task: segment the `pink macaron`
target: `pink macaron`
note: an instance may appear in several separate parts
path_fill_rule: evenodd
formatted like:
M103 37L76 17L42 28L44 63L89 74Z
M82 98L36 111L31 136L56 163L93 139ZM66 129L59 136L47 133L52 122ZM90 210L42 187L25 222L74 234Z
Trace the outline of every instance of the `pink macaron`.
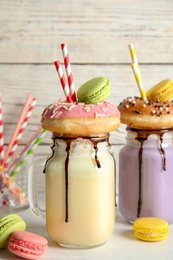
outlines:
M47 247L48 241L43 237L33 233L25 231L17 231L13 232L10 238L8 245L8 249L13 253L16 255L17 255L26 259L36 259L44 253Z

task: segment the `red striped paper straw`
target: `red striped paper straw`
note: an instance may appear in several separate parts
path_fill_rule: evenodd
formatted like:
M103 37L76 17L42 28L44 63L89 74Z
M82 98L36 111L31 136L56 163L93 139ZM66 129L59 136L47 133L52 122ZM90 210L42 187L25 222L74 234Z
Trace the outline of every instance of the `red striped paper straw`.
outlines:
M66 43L62 43L61 46L62 51L63 55L64 61L67 77L70 90L70 94L74 103L75 101L76 103L77 99L76 94L74 86L74 82L71 68L69 56L68 52L67 45Z
M2 97L0 92L0 165L3 166L4 162L4 155L5 157L4 148L4 138L3 127L3 123L2 108Z
M5 154L5 158L4 160L5 162L7 158L9 154L9 153L11 150L13 144L15 140L21 125L23 121L28 110L30 104L32 100L32 95L30 94L28 95L22 110L17 123L11 138Z
M54 62L57 72L59 76L60 81L65 95L66 99L68 103L72 103L73 101L70 94L69 87L66 81L61 65L59 60L58 60Z
M11 163L13 164L10 164L7 172L8 174L12 174L11 173L13 170L15 166L20 161L21 157L23 157L28 151L34 142L36 138L39 138L37 137L41 134L42 128L40 125L29 141L22 150L17 158L15 158L15 160Z
M10 152L6 161L5 162L5 168L7 168L12 156L14 155L14 153L16 150L20 140L27 125L32 113L35 106L37 102L37 99L35 98L34 97L27 112L23 122L20 128L15 140L13 144Z

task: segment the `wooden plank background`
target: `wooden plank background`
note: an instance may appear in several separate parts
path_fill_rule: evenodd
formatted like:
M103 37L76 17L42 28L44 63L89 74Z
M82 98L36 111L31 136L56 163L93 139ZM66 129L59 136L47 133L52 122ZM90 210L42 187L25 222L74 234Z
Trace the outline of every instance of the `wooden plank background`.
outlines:
M134 43L140 65L142 76L146 90L163 79L173 78L173 0L109 0L105 1L79 0L41 0L37 1L31 0L0 0L0 90L2 94L5 143L8 143L27 95L30 93L39 100L33 115L21 140L21 145L27 142L39 125L42 111L45 106L59 98L64 97L53 62L57 59L63 61L60 44L65 41L68 46L76 89L86 81L97 76L107 76L111 81L112 93L109 99L117 105L126 96L140 95L130 66L131 60L128 47L128 43ZM121 145L125 142L125 127L121 125L118 130L112 133L111 142L117 146L116 154ZM51 142L49 133L42 143L45 149L39 147L36 153L40 154L47 150L47 145Z

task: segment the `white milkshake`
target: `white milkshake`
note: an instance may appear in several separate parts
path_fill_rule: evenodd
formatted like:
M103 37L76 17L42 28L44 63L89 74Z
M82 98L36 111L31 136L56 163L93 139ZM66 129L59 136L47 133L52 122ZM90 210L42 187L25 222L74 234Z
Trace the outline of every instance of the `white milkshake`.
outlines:
M62 245L77 245L86 247L89 246L95 246L106 242L113 232L115 219L115 175L114 160L109 151L109 145L106 139L102 139L100 143L96 138L93 142L90 138L84 139L74 139L70 141L55 139L55 145L53 149L53 156L48 161L46 165L46 219L48 232L51 238ZM70 146L68 165L66 165L67 155L66 147L68 147L67 142Z

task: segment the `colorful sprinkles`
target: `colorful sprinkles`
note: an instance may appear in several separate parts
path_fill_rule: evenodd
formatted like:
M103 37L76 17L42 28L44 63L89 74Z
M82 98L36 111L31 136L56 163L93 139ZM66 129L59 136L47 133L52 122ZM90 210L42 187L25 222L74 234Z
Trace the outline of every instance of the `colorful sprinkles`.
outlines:
M50 105L46 108L45 109L43 113L43 118L48 118L55 119L67 117L76 117L74 118L81 117L92 117L97 119L99 117L110 116L115 115L119 116L119 112L117 108L111 103L107 101L105 101L101 103L94 104L74 103L69 103L56 101L55 103Z

